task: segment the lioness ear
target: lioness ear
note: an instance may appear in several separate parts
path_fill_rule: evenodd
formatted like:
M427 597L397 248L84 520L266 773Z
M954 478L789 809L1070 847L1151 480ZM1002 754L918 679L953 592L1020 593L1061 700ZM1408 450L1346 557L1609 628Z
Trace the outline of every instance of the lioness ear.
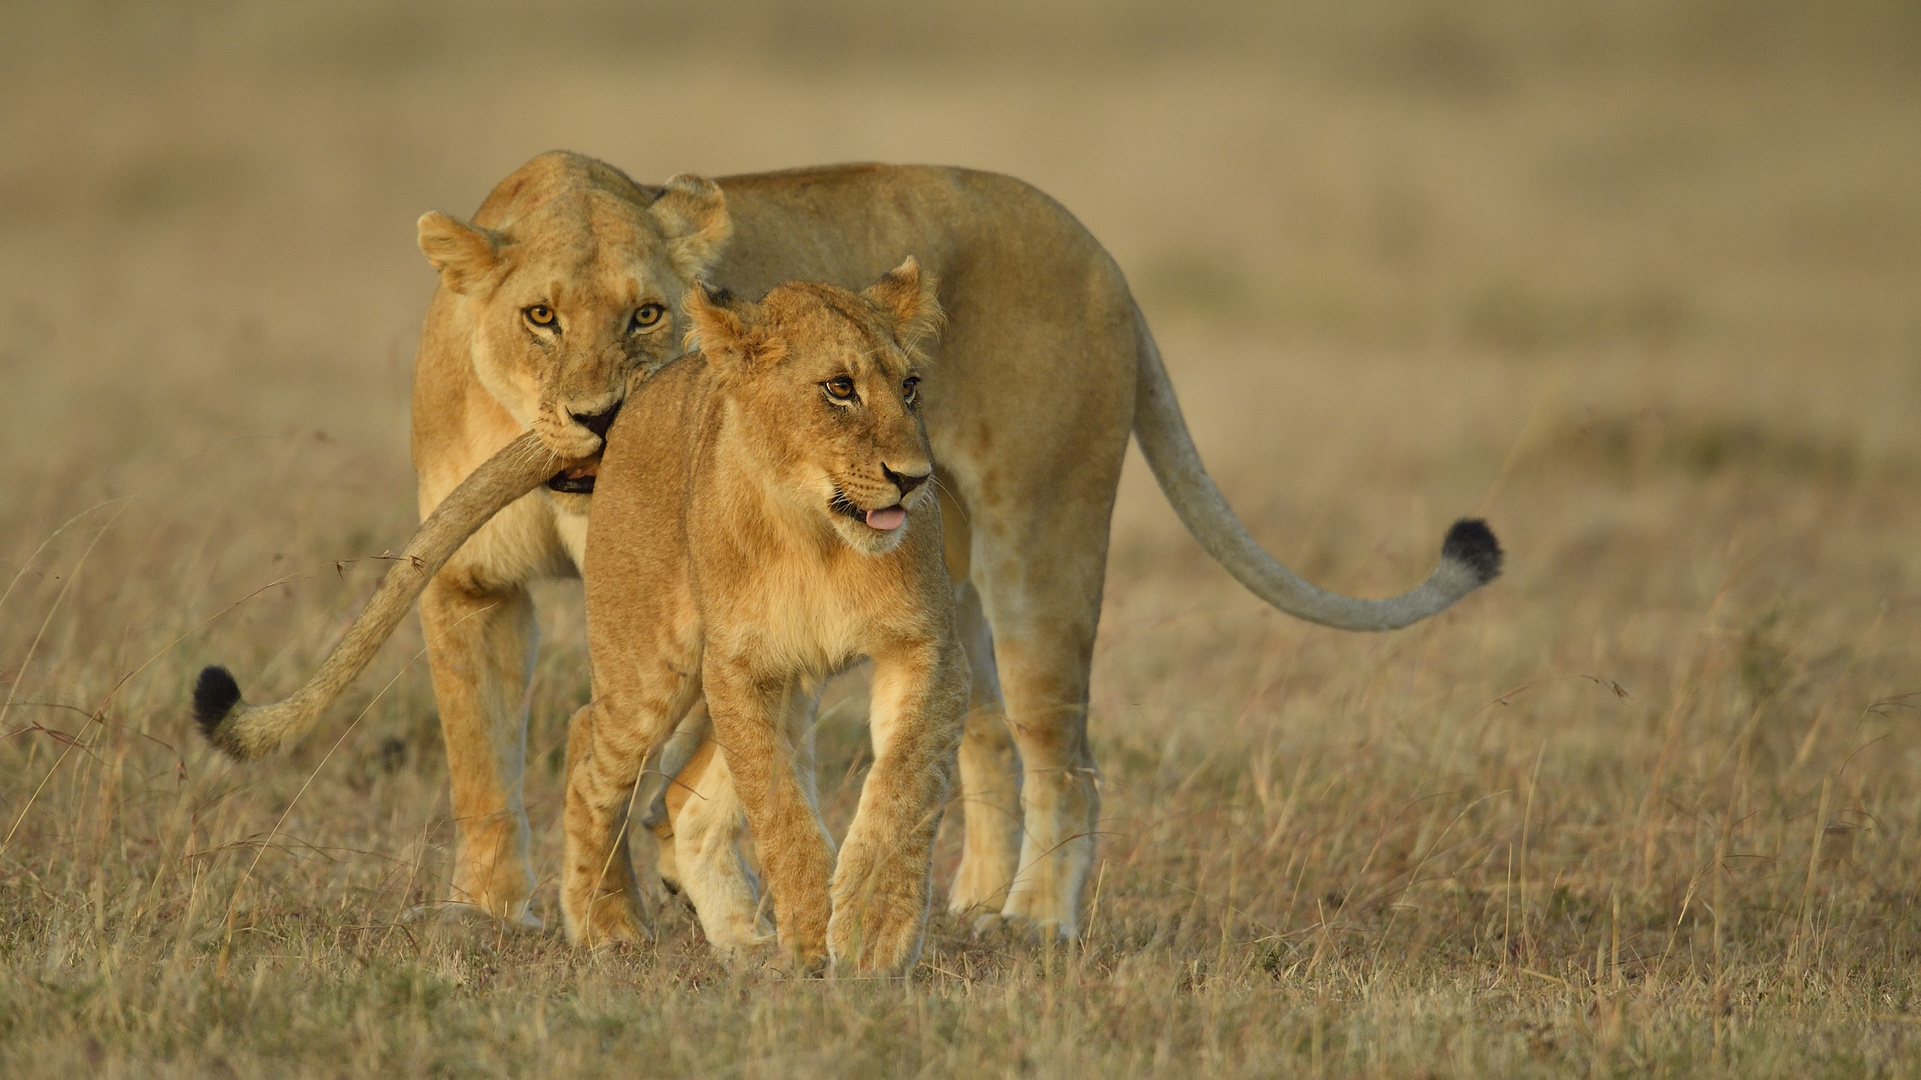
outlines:
M756 326L758 311L755 305L737 298L724 290L714 289L698 281L686 294L683 305L690 322L685 343L691 347L696 345L710 362L738 362L750 364L770 362L784 355L784 346L768 337L760 327Z
M909 256L904 262L860 294L893 322L895 337L904 348L913 348L923 339L937 331L944 317L936 296L937 282L934 274L922 272L915 257Z
M731 222L722 190L710 180L691 174L680 174L668 179L648 209L667 238L669 257L684 280L693 281L702 277L714 264L731 232Z
M417 241L428 262L441 273L443 283L452 291L462 293L494 270L498 264L502 237L492 231L468 225L438 211L425 214L417 222Z

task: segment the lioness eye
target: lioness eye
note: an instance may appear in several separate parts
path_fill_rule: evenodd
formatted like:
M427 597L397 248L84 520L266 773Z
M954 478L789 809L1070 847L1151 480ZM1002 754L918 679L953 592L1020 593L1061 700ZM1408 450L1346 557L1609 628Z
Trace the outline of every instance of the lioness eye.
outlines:
M523 314L527 321L536 326L543 327L549 327L554 324L556 317L554 311L545 304L536 304L523 309Z
M664 307L656 303L642 304L634 313L631 322L631 330L643 330L651 328L658 324L665 313Z
M917 388L921 381L919 376L910 376L903 381L903 389L905 400L911 403L917 399Z
M821 385L831 397L837 400L846 401L852 400L854 395L854 382L849 376L841 375L829 380Z

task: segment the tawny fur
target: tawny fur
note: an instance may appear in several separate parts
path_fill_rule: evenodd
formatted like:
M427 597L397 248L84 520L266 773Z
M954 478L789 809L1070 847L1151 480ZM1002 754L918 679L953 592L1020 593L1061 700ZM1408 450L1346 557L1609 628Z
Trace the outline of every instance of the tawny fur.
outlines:
M423 515L491 454L531 426L560 454L598 445L577 417L601 416L678 349L681 297L698 276L753 296L798 278L859 289L911 252L938 278L949 324L929 356L925 426L939 462L947 563L957 580L975 690L959 764L968 828L949 906L959 912L1026 920L1070 937L1078 932L1080 899L1093 859L1100 793L1085 730L1088 671L1099 612L1111 510L1127 438L1134 433L1170 500L1201 544L1253 590L1282 610L1340 627L1381 629L1438 612L1498 571L1498 549L1483 528L1454 535L1435 575L1406 597L1363 602L1312 588L1258 549L1203 471L1148 330L1114 261L1063 207L1019 180L961 169L851 165L643 187L601 161L555 152L537 158L501 182L468 225L438 213L421 219L420 244L441 275L416 356L413 448ZM421 602L458 826L452 897L526 925L533 884L521 784L534 623L528 583L577 570L587 531L588 496L541 489L488 522L431 583ZM636 329L635 313L656 302L668 313L658 324ZM529 325L531 305L551 307L559 330ZM731 855L702 876L738 875Z
M240 700L238 686L225 668L210 667L202 671L195 695L196 719L209 740L236 759L249 760L268 755L314 726L334 699L362 671L430 581L463 542L500 511L554 475L565 462L554 455L540 438L530 432L506 446L471 474L437 506L393 563L364 610L311 679L290 698L264 705L249 705Z
M830 956L838 967L884 973L904 971L918 958L931 892L931 854L967 709L968 677L943 556L940 508L931 483L933 463L918 413L913 347L937 308L912 259L861 294L811 285L783 285L758 305L687 300L704 356L671 363L633 393L611 432L599 476L585 565L595 698L574 719L569 738L562 907L570 940L589 945L644 936L641 903L622 842L642 764L705 691L716 744L753 832L783 951L805 965ZM819 687L833 674L860 657L875 661L871 730L875 756L839 858L817 811L808 735ZM720 912L694 894L710 927ZM905 524L876 525L901 509Z

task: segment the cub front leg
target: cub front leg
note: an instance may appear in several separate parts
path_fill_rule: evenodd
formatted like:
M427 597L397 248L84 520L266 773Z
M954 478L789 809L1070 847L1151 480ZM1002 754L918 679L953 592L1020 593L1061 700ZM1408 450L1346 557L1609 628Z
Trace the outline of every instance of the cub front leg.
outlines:
M805 737L806 705L811 699L796 678L768 675L735 658L719 658L709 652L702 672L716 739L753 833L765 885L773 904L779 949L804 967L827 959L828 885L833 866L833 845L811 796L813 778L801 776L802 767L811 772L811 756L800 751L796 743Z
M870 729L876 760L863 785L859 805L837 864L831 888L833 912L827 935L834 965L865 973L905 973L919 960L931 897L931 857L968 709L968 676L965 659L956 644L923 645L875 658Z

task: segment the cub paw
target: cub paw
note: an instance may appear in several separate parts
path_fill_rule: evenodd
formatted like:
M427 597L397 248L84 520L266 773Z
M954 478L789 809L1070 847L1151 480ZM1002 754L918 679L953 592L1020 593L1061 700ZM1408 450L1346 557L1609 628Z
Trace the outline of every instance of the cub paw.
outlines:
M621 893L596 898L585 917L570 920L570 937L576 946L592 949L616 945L640 945L651 941L653 936L644 914L632 898Z
M903 975L918 961L922 948L928 906L924 898L897 897L890 900L869 897L866 903L837 907L828 928L829 952L837 971L869 975Z

